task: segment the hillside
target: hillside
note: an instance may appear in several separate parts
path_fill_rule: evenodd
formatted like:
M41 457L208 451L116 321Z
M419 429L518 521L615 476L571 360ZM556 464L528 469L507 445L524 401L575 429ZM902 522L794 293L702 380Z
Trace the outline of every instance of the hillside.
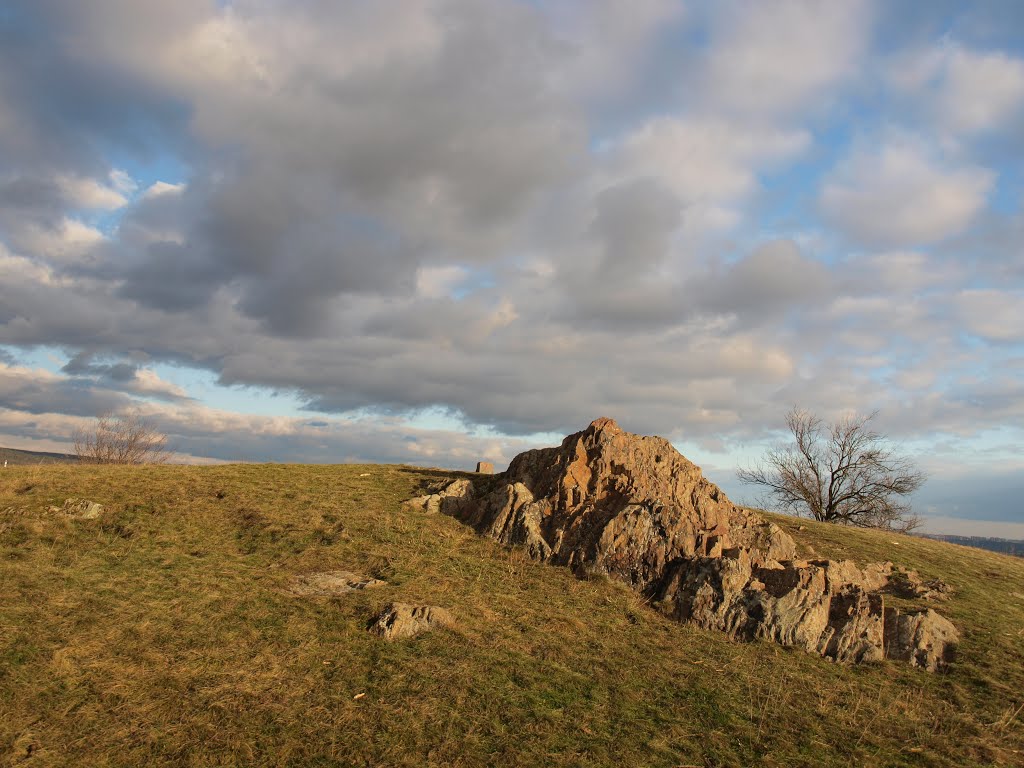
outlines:
M6 462L8 466L62 463L73 463L78 461L77 457L67 454L21 450L0 447L0 467Z
M399 504L445 473L406 467L261 465L126 467L55 465L7 468L0 486L0 766L193 764L421 766L536 765L1024 765L1024 561L925 539L836 527L772 515L806 553L868 561L889 559L950 583L957 591L941 610L960 627L963 643L950 673L933 675L891 662L853 667L763 642L743 643L662 617L625 586L602 579L585 581L486 539L451 517L404 508ZM456 627L388 644L365 631L373 616L392 599L449 607ZM384 586L339 597L296 597L287 591L291 576L342 568L384 579ZM106 512L92 521L46 511L72 497L100 502Z

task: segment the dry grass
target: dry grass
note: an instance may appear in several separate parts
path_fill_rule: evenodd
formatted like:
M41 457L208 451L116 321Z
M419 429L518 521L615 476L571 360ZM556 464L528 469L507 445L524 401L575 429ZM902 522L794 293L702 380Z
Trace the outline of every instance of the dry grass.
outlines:
M804 523L778 518L804 544L824 555L893 560L953 583L958 593L943 609L965 631L961 659L950 675L933 676L892 664L853 669L764 643L741 644L661 618L628 589L605 580L583 581L477 536L453 519L402 510L400 505L432 472L392 466L53 467L9 468L0 478L0 765L57 766L215 765L392 766L962 765L1024 763L1024 561L942 543ZM392 599L445 605L457 616L457 628L388 644L364 631L373 614ZM358 571L388 580L388 586L335 598L295 598L286 589L290 576L329 568ZM89 498L108 508L98 520L73 520L45 511L70 497Z

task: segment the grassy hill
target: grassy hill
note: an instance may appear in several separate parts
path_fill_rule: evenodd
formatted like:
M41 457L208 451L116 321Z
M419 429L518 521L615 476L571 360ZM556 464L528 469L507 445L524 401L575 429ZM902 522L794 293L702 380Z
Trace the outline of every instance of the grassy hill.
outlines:
M627 588L604 580L582 581L476 535L454 519L401 510L399 503L441 473L404 467L264 465L125 467L54 465L8 469L0 478L0 765L588 766L1023 765L1024 756L1024 561L918 538L776 518L806 548L825 556L892 560L951 583L958 592L941 610L962 629L961 654L952 674L934 676L894 663L853 669L767 643L742 644L664 619ZM458 626L389 644L365 631L372 616L392 599L451 608ZM287 593L290 576L342 568L386 579L387 586L334 598L299 598ZM46 510L70 497L88 498L108 508L98 520L76 520Z
M62 463L73 463L78 461L77 457L67 454L31 451L0 447L0 468L6 461L8 466Z

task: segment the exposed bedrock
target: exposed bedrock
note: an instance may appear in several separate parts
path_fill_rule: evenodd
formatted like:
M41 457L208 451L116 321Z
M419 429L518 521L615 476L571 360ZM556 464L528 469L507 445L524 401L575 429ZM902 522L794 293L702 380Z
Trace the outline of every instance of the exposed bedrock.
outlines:
M893 576L892 564L874 564L862 570L850 561L797 560L795 541L779 527L751 511L736 506L666 439L626 433L611 419L597 419L584 431L565 437L560 447L527 451L514 458L506 472L477 487L467 480L456 480L435 493L409 501L413 508L452 515L504 544L524 546L537 559L571 568L579 574L601 573L625 582L648 597L667 615L744 640L762 638L845 662L877 661L885 657L903 660L932 671L945 667L958 640L954 626L933 611L900 613L886 608L882 592Z

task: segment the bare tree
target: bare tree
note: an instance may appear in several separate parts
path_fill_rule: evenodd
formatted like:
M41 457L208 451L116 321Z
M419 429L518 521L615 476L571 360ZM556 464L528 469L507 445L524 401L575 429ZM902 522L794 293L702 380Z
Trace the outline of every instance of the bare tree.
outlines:
M907 458L896 454L887 446L884 438L870 429L869 424L876 414L849 417L829 425L804 410L794 408L787 416L786 422L796 444L772 448L755 468L738 470L740 481L765 487L769 500L782 510L824 521L905 532L918 527L920 521L904 498L919 488L927 477Z
M137 412L122 414L104 414L98 417L93 426L76 430L73 437L75 455L83 462L111 464L132 464L165 463L172 454L166 449L167 437Z

